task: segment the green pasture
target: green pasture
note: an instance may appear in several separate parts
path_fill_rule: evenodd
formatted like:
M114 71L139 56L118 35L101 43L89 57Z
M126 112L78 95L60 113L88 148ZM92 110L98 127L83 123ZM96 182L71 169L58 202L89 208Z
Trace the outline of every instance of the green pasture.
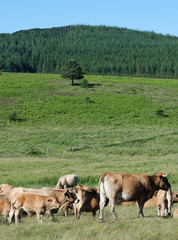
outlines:
M105 171L111 171L154 174L161 171L171 173L169 178L173 192L178 190L178 155L177 142L178 126L177 121L178 111L177 102L178 82L174 79L156 79L128 78L113 76L84 76L88 81L88 88L80 87L80 81L75 81L75 86L71 86L71 82L63 79L59 75L51 74L33 74L1 73L0 78L0 183L7 183L17 186L39 188L45 186L56 186L59 176L70 173L77 173L79 177L79 183L88 186L97 186L100 175ZM90 213L84 213L77 222L71 210L69 219L65 219L63 211L57 214L52 221L45 215L43 224L37 224L36 215L29 219L23 218L19 227L14 224L8 225L0 217L0 227L2 239L113 239L178 239L177 221L171 219L158 218L156 209L149 208L144 210L145 219L137 219L138 209L134 207L117 207L118 218L117 222L113 221L108 207L106 207L104 223L98 223L98 213L94 221ZM174 204L173 211L178 207Z
M94 220L91 213L82 213L80 220L76 221L72 211L67 219L64 215L62 211L53 217L55 218L52 221L48 216L44 216L42 224L37 224L36 216L32 216L31 218L23 218L19 226L15 226L14 222L10 225L6 224L3 220L0 219L1 238L5 240L28 239L32 240L53 239L57 240L62 239L66 240L67 239L83 240L92 239L106 240L111 239L118 240L129 240L136 239L141 240L145 239L150 240L154 239L159 240L169 239L170 240L177 240L178 233L178 229L177 227L178 221L171 218L170 219L160 218L156 216L157 212L156 209L148 208L144 209L145 217L146 218L142 219L137 218L138 208L133 206L127 207L119 207L121 206L115 208L118 215L118 220L113 221L108 207L105 208L105 220L102 224L98 220L98 213Z

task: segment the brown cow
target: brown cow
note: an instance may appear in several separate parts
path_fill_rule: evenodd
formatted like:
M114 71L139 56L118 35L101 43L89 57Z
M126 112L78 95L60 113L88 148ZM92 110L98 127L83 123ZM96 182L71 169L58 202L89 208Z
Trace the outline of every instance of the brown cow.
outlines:
M100 198L99 194L98 187L93 187L93 188L85 186L79 185L77 185L75 189L76 189L76 194L80 201L78 204L74 204L74 210L76 218L79 219L81 214L81 212L92 212L94 218L96 214L96 212L99 208L99 204Z
M35 212L37 216L37 219L39 223L42 222L42 215L46 213L44 212L54 209L59 209L59 207L60 207L56 197L51 197L33 194L26 193L20 192L15 192L17 193L13 194L11 201L11 210L9 214L9 223L11 223L12 218L14 215L15 213L15 223L18 224L20 211L22 208L25 212L30 213L28 212L32 213Z
M9 191L14 188L12 185L6 184L1 184L0 187L0 193L4 192Z
M173 218L176 219L178 219L178 209L176 209L173 214Z
M172 187L169 183L166 175L153 175L153 176L145 174L132 174L112 172L106 172L101 175L99 182L100 200L100 212L99 217L100 221L103 221L103 212L107 199L109 199L109 204L114 221L117 217L115 210L115 201L117 197L122 201L137 201L139 208L139 217L143 217L143 207L145 202L153 196L154 192L160 189L167 190Z
M8 216L11 209L11 205L9 201L5 200L0 200L0 215L3 215L6 222Z

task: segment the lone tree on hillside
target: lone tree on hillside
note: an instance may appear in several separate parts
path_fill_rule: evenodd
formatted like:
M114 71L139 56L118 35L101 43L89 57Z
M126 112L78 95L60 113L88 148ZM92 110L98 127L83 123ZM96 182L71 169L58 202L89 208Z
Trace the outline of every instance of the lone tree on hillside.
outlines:
M84 78L83 73L83 71L79 63L75 60L69 60L66 64L64 68L62 70L61 75L64 79L65 78L72 80L72 87L74 84L74 80L77 79L82 79Z

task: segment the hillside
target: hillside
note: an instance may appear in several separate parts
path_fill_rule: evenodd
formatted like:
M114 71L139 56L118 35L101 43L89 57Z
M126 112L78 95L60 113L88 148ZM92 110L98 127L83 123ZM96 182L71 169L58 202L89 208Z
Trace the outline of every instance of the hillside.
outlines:
M76 59L80 63L86 74L94 74L111 75L152 77L171 78L178 78L178 38L166 34L166 36L152 32L147 32L135 31L123 28L113 27L76 25L78 26L70 26L47 29L34 29L16 32L12 34L0 34L0 71L13 72L54 73L60 73L62 68L69 59Z
M172 136L169 145L168 143L170 134L176 134L177 128L177 117L178 113L177 104L177 92L178 88L176 79L155 79L129 78L113 76L98 76L86 75L85 77L89 83L87 88L82 88L76 80L76 86L72 86L70 81L62 79L60 75L52 74L38 74L2 73L0 76L0 110L1 146L0 155L7 155L10 151L15 151L17 155L25 155L29 152L31 147L35 145L37 149L43 152L46 148L55 153L56 151L67 150L71 147L75 149L82 147L89 147L99 145L106 145L119 142L131 141L131 146L135 145L137 150L131 149L128 151L141 152L137 148L145 142L146 145L153 142L157 145L156 138L163 134L165 142L161 142L157 151L152 147L144 150L146 154L164 154L168 151L173 153L177 151L174 145L174 136Z

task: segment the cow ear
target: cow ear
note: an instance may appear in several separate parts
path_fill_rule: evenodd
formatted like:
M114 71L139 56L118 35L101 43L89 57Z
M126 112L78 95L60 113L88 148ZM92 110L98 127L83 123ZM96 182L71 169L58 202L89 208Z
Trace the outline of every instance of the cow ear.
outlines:
M68 190L64 193L64 196L68 197L69 199L70 197Z

